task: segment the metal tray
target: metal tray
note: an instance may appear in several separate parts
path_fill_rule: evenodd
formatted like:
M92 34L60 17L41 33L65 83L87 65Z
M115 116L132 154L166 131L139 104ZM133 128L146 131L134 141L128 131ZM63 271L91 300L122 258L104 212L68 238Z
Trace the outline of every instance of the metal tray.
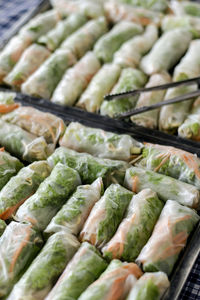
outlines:
M195 154L200 157L200 143L167 134L163 132L135 125L130 122L119 121L96 114L90 113L74 107L64 107L55 104L46 99L42 99L29 96L20 93L16 93L16 98L15 100L25 106L31 106L42 111L53 113L62 118L66 124L75 121L79 122L87 126L99 128L105 130L123 134L125 133L130 135L137 140L160 144L168 146L173 146ZM188 277L200 252L200 222L190 237L186 248L180 256L173 273L170 277L170 288L168 289L163 297L164 300L178 300L182 289L187 280ZM34 16L39 13L49 8L50 6L49 0L42 0L38 7L25 15L20 20L15 27L10 29L6 36L3 43L0 47L4 47L7 42L18 32L18 30ZM0 88L0 91L8 91L8 88Z

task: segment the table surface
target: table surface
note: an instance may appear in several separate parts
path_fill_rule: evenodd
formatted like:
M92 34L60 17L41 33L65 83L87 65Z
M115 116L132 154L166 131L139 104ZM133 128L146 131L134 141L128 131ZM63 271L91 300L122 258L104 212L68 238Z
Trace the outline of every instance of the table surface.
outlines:
M10 28L14 26L15 27L24 16L28 12L41 3L41 0L0 0L0 39L2 43L6 38ZM200 299L200 255L199 255L191 272L186 282L179 298L179 300L186 300L191 299L195 300Z

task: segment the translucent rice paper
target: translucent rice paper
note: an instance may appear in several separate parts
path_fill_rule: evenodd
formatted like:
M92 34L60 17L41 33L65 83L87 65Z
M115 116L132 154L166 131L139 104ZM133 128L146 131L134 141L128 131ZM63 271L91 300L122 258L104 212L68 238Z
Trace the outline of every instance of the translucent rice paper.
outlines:
M6 92L0 91L0 114L5 114L10 112L19 107L20 105L19 103L15 103L14 99L15 99L16 94L13 92Z
M2 297L7 295L15 283L20 277L22 273L28 266L37 254L42 246L42 240L39 234L33 230L31 225L27 224L23 224L15 222L11 222L6 228L6 229L1 237L0 242L0 296Z
M79 152L86 152L98 157L102 158L106 158L123 160L127 161L131 159L132 155L140 153L143 146L142 144L138 142L128 135L121 135L109 132L94 128L87 127L76 122L71 122L67 128L64 135L60 140L60 145L69 148L73 149Z
M128 263L124 262L124 263L118 260L113 260L102 274L98 280L97 280L86 289L78 299L81 300L111 300L115 299L116 300L125 299L130 290L132 286L134 286L137 280L142 274L142 272L136 264L132 263Z
M48 293L54 285L56 281L60 275L63 271L69 261L77 250L80 244L77 239L73 236L63 232L59 232L50 237L47 241L45 245L39 254L35 259L19 281L15 285L11 293L7 299L12 300L33 300L35 299L39 300L43 300Z
M194 208L199 208L200 197L199 190L194 186L170 177L148 170L136 167L132 167L126 171L124 185L131 190L136 193L146 188L150 188L157 193L159 198L164 201L171 199L182 204Z
M178 28L167 32L163 34L160 38L154 45L150 53L145 56L142 60L140 66L145 73L149 75L162 71L167 71L171 69L180 59L187 49L192 38L192 34L186 29L182 28Z
M135 299L139 300L150 300L161 299L164 293L168 287L169 287L170 283L166 274L162 272L156 272L152 273L146 273L141 277L140 278L133 287L127 299L127 300L131 300Z
M66 127L62 119L51 113L43 112L32 107L26 106L22 106L24 107L20 107L14 111L3 116L1 120L14 124L31 133L37 136L43 136L48 144L52 144L55 146L59 139L64 133Z
M99 61L96 56L93 52L89 52L78 61L76 65L68 70L67 70L62 79L55 90L52 97L51 101L58 104L72 106L76 102L91 80L93 76L97 73L101 66Z
M168 200L166 203L158 221L154 229L152 236L142 250L136 261L142 265L145 272L151 272L162 271L169 275L170 275L177 260L180 253L186 245L188 237L196 225L200 218L195 211L187 207L183 206L178 203L174 201Z
M111 184L107 189L102 197L94 206L80 234L80 241L87 241L96 246L102 248L112 237L117 229L118 226L122 220L125 212L134 194L118 184Z
M66 203L62 207L51 221L45 230L47 234L61 231L70 233L75 235L79 234L94 205L100 198L103 191L103 183L101 178L97 178L91 185L82 185L78 186L76 190Z
M9 85L18 88L20 88L21 84L26 81L29 76L36 71L43 62L49 57L50 53L46 48L36 44L33 44L25 50L20 59L11 72L4 78L4 82Z

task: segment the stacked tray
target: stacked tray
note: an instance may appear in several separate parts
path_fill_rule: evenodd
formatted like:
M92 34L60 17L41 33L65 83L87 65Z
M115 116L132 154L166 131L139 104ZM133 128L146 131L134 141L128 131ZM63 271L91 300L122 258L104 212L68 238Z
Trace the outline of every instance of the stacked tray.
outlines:
M6 96L2 91L3 106L7 100L9 102L5 105L8 106L13 105L13 111L5 114L1 117L1 130L0 145L13 155L16 156L25 163L26 168L30 168L30 163L34 164L35 160L47 159L51 162L51 157L56 157L56 153L55 146L57 148L57 142L59 141L59 137L64 133L64 127L62 120L68 125L66 132L60 143L63 147L67 147L79 152L87 152L93 155L104 155L102 159L113 159L113 165L116 164L115 168L120 169L124 163L122 160L118 166L116 159L125 159L119 156L109 157L112 152L110 148L120 147L120 143L116 146L115 142L113 142L115 138L119 138L118 134L126 134L126 138L133 143L132 137L137 140L137 141L163 145L176 147L190 152L200 156L199 148L196 142L184 139L177 136L171 136L163 132L149 128L140 127L129 122L118 121L102 115L96 114L71 106L61 106L57 103L53 103L48 100L25 95L22 93L16 93L15 99L16 103L11 103L10 95L6 101ZM12 280L10 280L9 284L2 293L2 296L6 295L10 292L15 281L19 282L14 287L8 299L18 299L17 297L21 297L19 299L23 299L23 297L27 297L28 290L26 285L30 278L31 273L36 274L36 269L40 263L40 258L42 262L43 255L48 247L54 247L54 243L56 243L56 236L61 239L66 240L67 246L67 250L71 251L69 255L67 252L68 261L65 261L65 266L72 257L75 252L77 252L72 262L68 265L64 274L65 274L69 271L78 270L75 262L79 261L81 257L80 251L88 251L88 253L95 253L95 258L102 260L104 267L101 266L101 270L92 281L96 280L103 271L106 265L111 258L110 256L112 252L107 254L103 249L107 245L107 249L111 242L110 249L113 241L116 249L115 241L117 238L117 234L120 235L120 228L123 228L123 223L126 219L121 218L113 232L107 241L105 241L105 246L94 241L93 236L88 229L90 229L92 222L92 217L98 217L98 208L97 211L97 215L95 215L94 207L85 224L81 229L82 233L79 238L81 242L89 241L92 246L83 243L82 247L77 251L79 244L74 236L66 237L70 230L63 229L52 235L52 232L45 232L45 228L47 224L43 225L43 215L39 216L37 209L33 214L29 214L29 204L34 208L34 199L40 199L40 195L38 194L42 186L36 191L40 183L45 187L45 182L51 182L52 176L56 178L56 172L63 172L60 170L55 170L49 175L48 166L46 166L44 172L42 173L44 177L36 179L37 183L35 189L31 190L31 193L23 195L23 199L18 199L14 210L12 210L13 206L8 207L8 210L2 212L4 221L6 219L7 227L2 239L2 247L0 243L0 248L5 246L13 236L15 233L25 230L30 230L30 245L34 244L36 250L33 254L28 248L27 250L30 255L24 263L23 268L27 267L41 248L41 237L37 235L35 237L35 228L41 232L42 232L43 242L48 240L40 254L40 255L35 258L34 261L24 274L22 278L18 281L20 276L21 271L20 267L11 275L8 270L8 276L13 275ZM153 145L147 144L142 151L143 143L142 145L136 142L134 142L133 152L129 152L129 148L125 147L131 157L127 158L134 167L136 172L138 167L141 173L141 170L151 169L148 171L144 171L144 173L139 174L135 177L141 176L141 178L145 177L144 174L153 170L159 173L164 173L164 175L170 175L169 180L174 180L173 177L177 178L180 185L182 181L187 181L192 189L195 189L198 193L199 185L195 188L194 175L199 169L199 160L194 156L184 152L179 151L175 149L169 148L168 149ZM161 271L168 273L171 284L164 296L164 299L178 299L179 296L184 283L199 253L199 226L196 225L189 238L185 251L182 251L177 261L176 258L172 264L173 270L172 272L160 266L154 267ZM109 185L114 181L114 186L118 181L121 185L125 185L125 189L130 189L137 194L136 200L140 198L145 199L145 194L141 195L140 193L145 193L144 188L151 188L162 198L157 189L156 191L155 184L152 188L150 177L147 181L147 186L143 186L143 191L136 190L132 187L136 184L122 179L117 176L111 176L112 180L106 178L105 174L104 183L105 187L107 187L104 197L106 198L107 192L109 195L109 189L113 185ZM106 145L100 145L97 141L95 149L95 143L92 143L92 128L99 128L111 132L117 133L117 135L111 135L111 142ZM56 275L54 279L49 280L46 287L48 291L53 288L47 299L59 299L59 290L62 294L62 284L60 285L58 280L58 288L53 287L62 271ZM33 107L41 111L44 112L49 112L56 115L61 119L54 123L53 118L48 116L47 121L44 122L43 127L44 131L38 132L40 126L41 126L40 121L44 116L41 115L37 116L37 112L34 111ZM182 166L187 160L186 169L189 168L189 175L186 171L186 178L178 177L176 167L173 174L173 164ZM63 193L65 193L65 200L70 197L72 199L71 195L77 185L81 187L77 174L74 175L75 171L72 171L71 176L76 176L74 187L72 183L72 190L68 192L63 187ZM49 128L48 122L53 124L53 129L49 130L57 137L49 142L45 132L45 128ZM95 177L93 180L83 177L80 169L78 172L81 177L82 184L91 185L93 181L99 179ZM83 294L80 299L89 299L94 296L91 288L88 288ZM114 268L118 269L118 272L122 272L123 268L128 269L128 267L118 261L115 266L115 260L111 269ZM118 258L122 260L131 262L135 261L135 258L129 258L123 255L115 256L114 253L112 258ZM143 261L139 257L137 261L138 265L146 271L155 271L155 269L149 268L145 268ZM56 210L54 211L55 207L51 207L52 213L49 218L48 223L51 224L51 220L60 206L56 202ZM86 58L85 64L87 65L89 60L95 59L91 53ZM133 277L135 276L134 281L141 276L140 272L135 265L134 267L138 270ZM129 209L131 212L131 204L125 208L127 220L128 219ZM28 131L32 135L23 139L23 135L22 133L25 128L26 135ZM99 134L107 137L108 133L104 132L99 133L94 130L94 136ZM32 290L33 286L32 285L29 292L35 294L37 290L37 298L38 296L38 285L33 292ZM94 289L98 289L102 285L99 285L99 280L95 281ZM43 300L48 293L42 290L40 297ZM12 186L12 181L10 185L8 180L3 189L7 189ZM147 157L151 158L153 154L155 161L148 162ZM72 122L79 122L91 128L83 127L79 124ZM125 169L127 173L127 179L129 175L127 170L131 166L126 165ZM197 208L196 204L196 203L189 204L190 207ZM17 108L16 102L22 104L22 108ZM161 156L161 165L153 165L157 163ZM167 185L172 186L175 181L170 181ZM99 257L99 253L93 246L94 246L102 252ZM15 270L15 264L9 267L10 269ZM167 286L166 279L160 282ZM85 285L84 290L80 290L80 293L84 292L88 285ZM8 144L15 138L15 142L11 145ZM62 196L58 193L57 197L62 200ZM19 227L25 222L24 229ZM101 294L100 299L104 299L105 295ZM11 180L15 180L14 174L12 174ZM166 186L164 193L167 193L168 189ZM6 234L10 230L11 237ZM109 287L113 286L108 284L108 292L110 292ZM44 1L45 7L46 7L48 1ZM26 106L32 107L27 109L23 110ZM48 212L44 210L45 214L49 215L49 211ZM46 52L50 50L45 49L47 56L50 55ZM86 134L86 145L84 144L85 136ZM126 145L126 143L122 141L122 146ZM71 232L78 237L78 233ZM142 286L143 288L146 281L144 280ZM193 160L196 161L197 167L194 164ZM187 204L181 202L180 206ZM106 259L101 258L102 253ZM79 295L74 297L74 299L78 299ZM173 206L176 201L171 201ZM28 197L28 201L22 202ZM109 271L105 278L109 277ZM138 291L132 291L133 295ZM103 164L101 170L103 175ZM12 213L8 214L10 208ZM150 249L153 247L150 242ZM85 134L81 137L81 132ZM83 156L85 161L87 156ZM38 241L35 245L34 242L36 240ZM16 209L18 209L16 215L15 214ZM144 161L147 154L146 162ZM15 220L10 223L11 219ZM18 263L19 259L14 262ZM84 67L84 63L80 65ZM19 130L21 134L17 134ZM74 140L76 144L72 144ZM80 144L76 142L80 140ZM107 147L108 146L108 152L106 152ZM153 172L153 176L157 176ZM147 194L151 194L149 190ZM30 196L33 192L34 196ZM28 218L24 218L24 216L28 216ZM139 288L139 284L135 287ZM107 79L105 75L105 82ZM118 228L119 222L121 224ZM13 250L18 251L17 248ZM80 156L75 152L78 157ZM136 72L138 76L138 70ZM74 85L77 82L73 82ZM7 138L9 135L11 138ZM27 147L25 146L27 141ZM73 165L67 165L70 167ZM67 172L70 170L64 170ZM186 180L192 180L189 182ZM0 202L1 200L1 194L0 196ZM38 220L36 219L38 214ZM49 239L49 233L51 236ZM154 277L152 280L156 280ZM20 126L23 130L21 131ZM51 56L55 54L50 54ZM118 192L115 191L114 194ZM20 239L20 234L18 238ZM71 141L71 144L68 142ZM106 137L104 141L105 143ZM49 209L49 207L45 208ZM182 249L179 245L180 249ZM112 275L111 278L112 283ZM144 254L145 256L145 249Z

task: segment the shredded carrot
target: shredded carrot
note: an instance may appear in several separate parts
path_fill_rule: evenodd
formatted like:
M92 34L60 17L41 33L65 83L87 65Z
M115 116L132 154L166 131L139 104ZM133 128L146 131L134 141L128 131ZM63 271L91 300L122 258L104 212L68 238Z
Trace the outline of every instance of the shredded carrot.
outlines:
M16 103L9 105L0 104L0 113L3 114L8 113L19 107L20 105Z
M5 150L5 148L3 146L1 149L0 147L0 152L4 152Z
M132 175L132 191L136 193L137 193L137 186L139 182L139 180L138 176L134 175L133 177Z

